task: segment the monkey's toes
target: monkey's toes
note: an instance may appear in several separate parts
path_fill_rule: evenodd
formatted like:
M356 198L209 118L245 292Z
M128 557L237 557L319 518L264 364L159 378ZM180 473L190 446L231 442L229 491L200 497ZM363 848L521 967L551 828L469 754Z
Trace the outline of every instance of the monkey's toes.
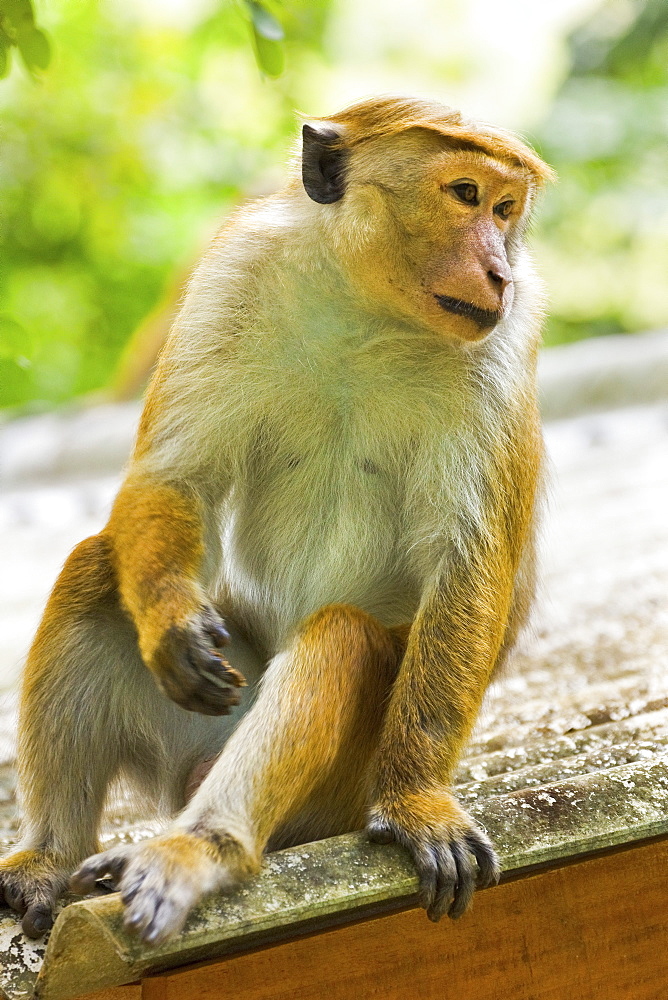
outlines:
M26 936L34 939L42 937L53 925L54 919L52 906L47 903L36 903L28 907L22 921L22 929Z
M127 863L133 845L123 845L89 857L72 875L69 884L70 890L75 893L84 895L95 891L98 880L109 878L113 884L117 883Z
M420 883L420 903L426 910L430 920L437 922L446 914L452 919L459 919L469 907L476 888L483 888L496 884L500 875L500 864L489 837L464 813L467 825L454 829L426 830L421 833L410 833L396 822L377 816L372 819L367 829L370 840L377 843L398 842L408 849L415 863Z
M500 869L496 853L486 835L476 827L472 827L468 832L456 834L446 841L416 845L414 854L421 884L421 901L430 920L438 922L445 913L453 920L460 918L469 908L475 889L498 883Z
M0 864L0 898L21 917L22 930L30 938L40 938L52 927L54 909L59 896L66 886L68 873L57 864L52 856L40 851L27 850L18 852L2 860Z
M27 889L23 892L14 887L5 887L3 894L7 903L21 918L21 926L24 933L28 937L35 939L42 937L52 926L54 921L53 912L55 904L55 897L50 900L46 898L43 892L37 891L36 897L30 901L31 895Z
M160 836L152 840L126 848L126 863L118 879L121 900L125 907L124 925L146 943L153 946L161 943L181 930L190 911L202 895L230 878L229 872L216 858L208 841L190 834L179 832ZM97 874L109 868L109 864L99 859L105 856L96 856L85 863Z

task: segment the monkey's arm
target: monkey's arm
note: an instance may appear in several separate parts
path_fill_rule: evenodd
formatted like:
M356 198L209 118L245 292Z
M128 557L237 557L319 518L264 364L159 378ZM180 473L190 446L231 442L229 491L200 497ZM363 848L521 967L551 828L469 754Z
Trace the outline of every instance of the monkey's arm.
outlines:
M409 635L405 657L393 689L378 756L375 799L368 828L371 838L382 842L396 839L411 850L421 879L422 899L431 919L437 920L446 912L455 919L465 911L477 883L473 855L479 866L477 885L490 885L498 880L498 862L489 840L448 791L460 752L472 728L487 685L502 646L511 609L518 556L515 547L500 529L460 552L449 553L425 597Z
M201 582L204 567L206 535L210 535L209 545L216 544L208 522L212 520L212 511L200 492L187 482L164 481L154 475L130 474L118 495L105 534L110 538L121 600L136 627L141 655L162 691L185 709L211 715L226 714L230 706L238 703L238 696L233 688L244 685L244 677L226 663L218 649L230 640L224 624L208 599Z

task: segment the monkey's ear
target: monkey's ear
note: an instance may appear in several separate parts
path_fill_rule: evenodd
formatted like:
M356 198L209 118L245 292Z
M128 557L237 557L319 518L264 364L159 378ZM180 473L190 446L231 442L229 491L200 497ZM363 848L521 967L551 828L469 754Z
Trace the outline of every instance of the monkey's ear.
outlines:
M349 152L340 146L341 138L335 130L323 127L316 128L305 123L302 130L303 142L302 165L302 177L305 190L311 199L322 204L331 204L341 199L345 191L345 170Z

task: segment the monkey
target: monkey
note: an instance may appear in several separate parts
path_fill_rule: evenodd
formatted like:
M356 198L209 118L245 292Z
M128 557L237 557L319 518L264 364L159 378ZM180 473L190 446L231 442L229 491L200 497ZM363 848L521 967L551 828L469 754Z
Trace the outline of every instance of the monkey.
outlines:
M372 842L403 844L417 867L420 903L432 920L463 915L476 888L498 882L500 862L486 833L455 800L451 779L491 678L506 660L529 614L535 582L535 538L544 468L535 371L545 297L524 242L527 223L551 168L515 134L473 121L437 102L385 96L362 101L333 116L303 121L300 146L282 191L240 209L214 239L195 270L149 387L132 457L105 529L76 546L59 576L28 656L21 689L17 764L23 816L20 844L0 863L1 891L29 936L39 937L51 926L55 901L67 888L87 893L105 876L119 889L127 926L149 946L180 932L190 910L207 892L231 888L259 870L263 853L365 827ZM100 852L97 836L108 788L120 776L133 783L144 803L172 818L156 838ZM207 772L186 803L191 774Z

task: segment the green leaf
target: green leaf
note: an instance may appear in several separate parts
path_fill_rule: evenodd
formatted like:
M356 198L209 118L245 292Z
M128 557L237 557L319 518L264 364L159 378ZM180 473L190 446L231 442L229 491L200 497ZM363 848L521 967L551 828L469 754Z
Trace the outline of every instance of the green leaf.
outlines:
M265 7L257 0L247 0L247 6L250 12L254 30L257 35L269 41L280 42L284 37L284 31L282 26L276 17Z
M9 24L9 26L16 34L29 33L34 25L34 16L32 6L30 0L0 0L0 17L4 17Z
M6 77L9 71L10 65L10 57L9 50L0 39L0 79Z
M283 49L280 43L262 36L258 33L253 24L253 39L257 62L263 73L270 77L275 78L282 74L284 67L284 56Z
M26 67L31 71L37 69L43 70L49 65L51 54L50 44L45 34L39 28L35 28L27 33L19 35L17 42L18 47Z
M21 364L22 368L27 366L18 360L23 359L29 365L30 361L25 357L33 351L26 330L8 314L0 314L0 359L6 359Z

